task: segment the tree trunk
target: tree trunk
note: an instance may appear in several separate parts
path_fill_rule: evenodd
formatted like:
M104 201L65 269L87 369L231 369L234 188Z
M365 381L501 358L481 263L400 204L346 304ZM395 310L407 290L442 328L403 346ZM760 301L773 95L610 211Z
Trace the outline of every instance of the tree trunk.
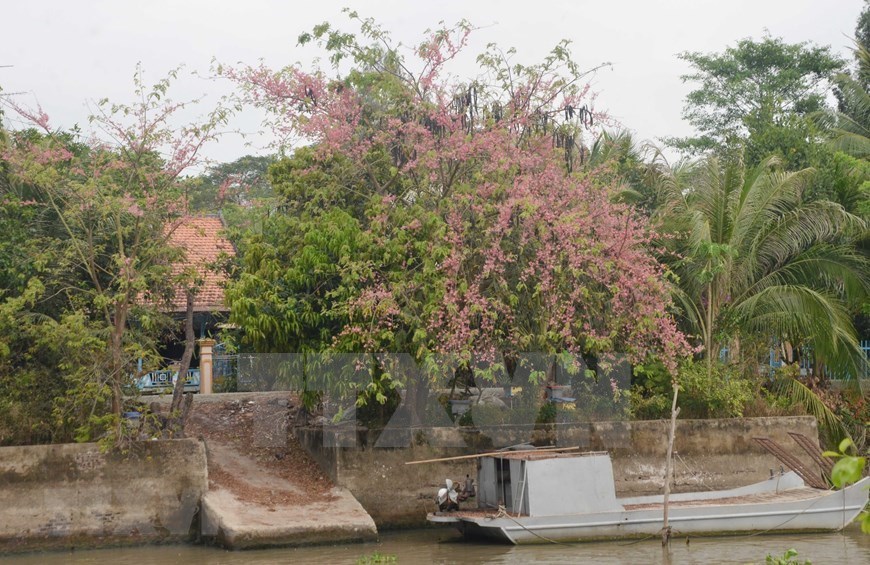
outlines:
M713 301L713 287L712 282L708 284L707 297L708 302L706 316L705 340L707 375L709 380L712 376L712 365L714 352L713 349L713 310L714 306Z
M412 427L419 427L423 425L423 415L428 397L429 390L427 385L422 376L415 375L409 381L406 387L406 396L405 401L409 411L409 425Z
M127 304L116 304L110 340L111 357L110 380L112 413L115 417L115 430L116 438L120 438L122 431L122 421L121 416L123 404L123 395L122 384L125 372L123 349L123 338L126 327L127 309Z
M669 502L673 447L675 436L675 429L676 419L679 412L677 405L679 386L675 380L673 384L674 391L670 424L666 460L663 505L663 527L661 533L663 546L668 545L671 532L668 521Z
M195 335L193 323L193 314L195 293L195 289L187 289L186 311L184 327L185 333L185 345L179 369L178 377L174 386L173 395L169 413L167 431L174 437L184 437L184 429L193 398L192 393L184 394L184 387L188 370L190 366L195 346Z

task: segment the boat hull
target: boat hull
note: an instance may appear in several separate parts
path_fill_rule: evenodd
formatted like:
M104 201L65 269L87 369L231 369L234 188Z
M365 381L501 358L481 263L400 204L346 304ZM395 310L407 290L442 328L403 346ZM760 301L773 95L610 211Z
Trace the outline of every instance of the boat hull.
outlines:
M804 488L771 493L768 500L752 502L752 498L710 499L711 493L703 493L708 500L693 501L685 496L669 507L669 523L673 535L706 536L758 533L776 533L826 531L837 531L852 522L867 504L870 478L839 491L826 491ZM494 511L487 515L459 515L454 517L440 513L430 515L430 521L454 523L465 536L494 538L516 544L605 540L646 537L660 535L663 524L663 514L660 501L651 500L648 504L628 504L615 511L551 516L512 516Z

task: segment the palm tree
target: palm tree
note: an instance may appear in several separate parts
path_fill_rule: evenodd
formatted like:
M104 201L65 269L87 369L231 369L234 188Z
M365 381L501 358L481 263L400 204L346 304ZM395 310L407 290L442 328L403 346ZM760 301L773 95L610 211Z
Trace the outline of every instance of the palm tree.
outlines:
M870 95L866 88L866 83L860 80L861 75L870 76L870 53L866 46L856 42L855 54L858 61L858 77L854 77L848 74L841 74L835 80L837 87L841 111L823 116L821 121L823 125L828 127L833 147L857 158L866 160L870 158Z
M614 132L603 131L594 140L588 149L582 149L583 160L581 164L584 171L598 171L601 178L610 179L614 182L613 199L630 204L650 215L659 205L658 194L655 189L658 172L655 166L650 165L660 154L660 150L649 142L637 143L629 130L619 130ZM602 171L611 175L601 175Z
M665 260L678 279L677 298L683 309L688 327L700 337L709 370L724 345L738 346L743 341L779 339L792 342L811 341L817 358L836 370L856 376L864 361L858 344L849 309L851 301L862 299L870 286L866 259L853 247L850 235L863 226L862 220L846 212L841 205L826 201L803 202L802 193L814 173L810 168L795 172L783 172L777 159L771 157L748 171L739 159L723 162L712 156L695 163L682 163L673 169L659 158L658 188L664 203L655 213L664 233L675 234L663 243L672 251Z

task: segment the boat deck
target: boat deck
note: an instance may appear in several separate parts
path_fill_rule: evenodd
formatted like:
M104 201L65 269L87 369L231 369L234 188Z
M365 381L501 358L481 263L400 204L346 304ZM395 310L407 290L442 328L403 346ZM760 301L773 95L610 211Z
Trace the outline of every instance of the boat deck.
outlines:
M812 499L827 494L831 491L822 490L808 487L801 487L778 492L770 492L714 499L700 499L668 502L670 507L686 507L720 505L732 505L781 502L789 502ZM663 502L624 505L625 510L630 511L662 508Z
M433 513L437 516L451 517L459 519L464 518L470 518L474 519L481 518L497 518L500 510L488 508L486 509L462 509L457 511L447 512L439 512ZM528 514L519 514L509 513L511 517L515 518L520 517L526 517Z

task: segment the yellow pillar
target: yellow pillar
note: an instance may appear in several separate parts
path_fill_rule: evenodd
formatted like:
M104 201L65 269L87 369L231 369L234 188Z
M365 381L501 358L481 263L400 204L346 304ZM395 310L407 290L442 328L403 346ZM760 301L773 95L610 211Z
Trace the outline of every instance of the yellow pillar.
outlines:
M213 394L213 348L216 343L214 339L201 339L197 341L200 349L200 394Z

